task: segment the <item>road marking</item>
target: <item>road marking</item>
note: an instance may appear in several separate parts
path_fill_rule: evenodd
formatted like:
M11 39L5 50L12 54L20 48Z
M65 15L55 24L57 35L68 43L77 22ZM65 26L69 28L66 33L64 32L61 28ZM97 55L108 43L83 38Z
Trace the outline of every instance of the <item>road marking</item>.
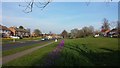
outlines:
M45 44L41 46L33 47L35 48L28 49L24 51L20 52L10 55L3 57L2 60L3 62L2 63L4 64L8 62L18 58L30 53L34 51L39 49L40 48L44 47L53 43L55 42L51 42L46 44Z

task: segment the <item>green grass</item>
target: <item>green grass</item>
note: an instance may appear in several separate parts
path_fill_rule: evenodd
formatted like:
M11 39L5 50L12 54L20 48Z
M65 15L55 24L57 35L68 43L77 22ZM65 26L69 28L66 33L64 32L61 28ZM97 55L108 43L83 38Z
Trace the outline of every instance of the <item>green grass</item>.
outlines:
M118 49L118 39L114 38L81 38L77 39L65 39L65 43L64 47L59 56L59 58L54 60L54 59L52 60L54 64L50 64L50 65L57 66L114 66L119 65L119 58L118 53L120 53L120 51ZM47 62L42 60L44 64L45 63ZM39 64L42 62L38 62Z
M69 43L70 45L74 44L72 45L85 45L89 48L95 51L96 50L100 51L101 49L99 48L105 48L114 50L118 50L118 39L116 38L78 38L80 39L76 39L68 40L68 39L65 41L67 46ZM70 42L71 42L71 43L70 44ZM103 51L103 50L102 49L102 51Z
M65 39L65 45L61 53L60 58L60 59L55 60L55 64L53 65L69 66L95 66L93 65L104 66L119 65L118 54L119 52L120 54L120 51L118 49L118 39L114 38L80 38L78 39Z
M2 51L2 56L5 56L13 54L24 50L38 46L40 46L48 43L52 41L47 41L40 44L37 44L26 46L16 48L8 50Z
M116 38L93 38L89 37L89 38L70 39L63 39L65 40L65 44L63 49L62 50L58 55L59 55L59 58L57 59L53 59L52 62L53 64L50 65L57 66L114 66L119 65L119 60L118 53L120 53L120 50L118 50L118 39ZM59 43L55 43L55 44L50 45L46 47L40 49L30 54L15 60L10 62L4 65L15 66L37 66L45 64L48 61L44 61L46 60L44 59L48 57L48 53L52 51L58 44ZM51 58L50 56L49 58Z
M52 44L51 44L47 46L35 51L30 54L24 56L18 59L12 60L14 61L8 62L9 63L2 65L5 66L31 66L35 63L43 58L44 56L45 55L52 51L58 44L59 43L54 43Z

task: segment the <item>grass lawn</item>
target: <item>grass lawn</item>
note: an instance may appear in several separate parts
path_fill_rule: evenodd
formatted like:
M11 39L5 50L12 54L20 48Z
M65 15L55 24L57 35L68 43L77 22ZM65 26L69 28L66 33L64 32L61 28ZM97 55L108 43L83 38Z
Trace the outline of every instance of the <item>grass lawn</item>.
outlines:
M118 50L118 39L117 38L104 38L102 37L102 38L79 38L79 39L69 39L69 40L67 39L65 41L66 42L66 45L69 45L69 44L72 45L72 44L76 46L76 45L83 45L83 46L86 46L94 51L101 52L101 50L102 50L102 53L103 51L107 51L107 50L105 50L104 48L110 49L115 51L115 50ZM103 48L103 49L102 49Z
M57 55L59 55L59 58L57 59L53 59L51 63L50 61L50 65L57 66L114 66L119 65L119 60L118 53L120 53L120 50L118 50L118 39L116 38L89 38L91 37L87 38L71 39L64 39L65 43L63 48L61 52ZM12 66L36 66L43 65L44 63L44 66L46 62L49 62L44 59L48 57L48 55L48 53L52 51L58 44L59 43L55 43L53 44L48 46L40 49L28 55L22 57L18 59L12 61L4 65L7 66L5 65ZM49 57L49 58L53 58L51 57Z
M49 65L52 66L50 65L55 66L114 66L119 65L119 58L118 53L120 53L120 51L118 49L118 39L114 38L81 38L77 39L65 39L65 43L64 47L61 52L59 56L59 59L55 59L51 60L54 61L50 64ZM48 64L44 64L47 63L45 59L45 61L43 60L42 60L43 62L41 63L41 61L37 63L35 64L39 64L43 65L42 64L47 65ZM47 59L47 56L46 57Z
M57 60L56 59L56 64L54 65L59 64L57 65L72 66L92 66L96 65L101 66L110 66L119 65L119 60L118 53L120 53L120 51L118 49L118 39L114 38L81 38L79 39L68 39L70 40L66 39L65 41L65 45L61 53L61 58Z
M20 47L8 50L2 51L2 56L6 56L12 54L25 50L31 48L38 46L40 46L48 43L52 41L45 41L47 42L43 42L40 44L35 44L33 45Z

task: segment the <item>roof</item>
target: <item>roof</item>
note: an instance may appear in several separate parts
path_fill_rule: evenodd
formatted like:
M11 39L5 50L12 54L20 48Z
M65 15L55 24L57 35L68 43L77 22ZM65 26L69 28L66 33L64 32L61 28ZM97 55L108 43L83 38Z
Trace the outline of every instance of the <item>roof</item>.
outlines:
M118 31L116 28L114 29L112 29L111 32Z
M22 29L15 27L9 27L12 28L16 31L21 32L30 32L26 29Z
M110 30L106 30L105 33L111 32L110 31Z
M4 30L8 30L9 32L9 29L5 26L0 25L0 29Z

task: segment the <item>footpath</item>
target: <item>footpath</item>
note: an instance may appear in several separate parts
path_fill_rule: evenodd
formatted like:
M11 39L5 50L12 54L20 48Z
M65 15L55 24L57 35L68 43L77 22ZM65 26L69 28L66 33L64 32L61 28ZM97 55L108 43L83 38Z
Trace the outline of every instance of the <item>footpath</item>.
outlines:
M2 64L4 64L15 59L19 58L32 52L46 46L51 44L55 42L51 42L46 44L45 44L41 46L39 46L29 49L23 51L10 55L2 57Z

